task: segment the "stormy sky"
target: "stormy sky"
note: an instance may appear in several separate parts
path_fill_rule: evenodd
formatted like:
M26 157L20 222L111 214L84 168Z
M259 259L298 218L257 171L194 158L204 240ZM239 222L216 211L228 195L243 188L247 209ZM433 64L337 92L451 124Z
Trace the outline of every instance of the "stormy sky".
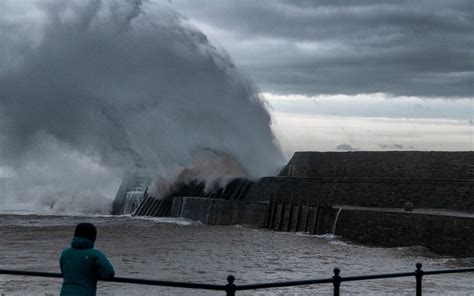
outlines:
M22 208L64 213L70 211L105 213L124 173L134 166L146 166L157 177L178 174L181 170L215 168L218 160L229 173L229 158L237 161L239 171L253 177L271 175L297 151L420 150L473 150L474 66L474 1L368 1L142 0L75 0L0 0L0 211L15 204ZM206 174L207 180L223 174L219 171Z
M254 80L272 108L275 130L289 154L294 150L353 150L344 148L383 150L394 149L445 150L472 150L473 143L472 129L474 86L474 2L469 0L434 1L263 1L173 0L170 5L206 34L215 43L225 47L238 66ZM390 120L386 129L380 130L381 125L373 122L374 118Z
M279 93L322 94L351 94L381 92L396 95L466 97L472 96L474 77L474 4L471 0L459 1L264 1L173 0L174 6L183 14L188 17L207 34L215 38L227 49L238 64L250 73L262 89Z

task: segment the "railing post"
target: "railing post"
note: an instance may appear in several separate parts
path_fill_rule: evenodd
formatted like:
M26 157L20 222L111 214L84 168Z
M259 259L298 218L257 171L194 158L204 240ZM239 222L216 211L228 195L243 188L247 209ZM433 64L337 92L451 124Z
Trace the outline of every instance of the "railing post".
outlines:
M235 296L236 286L234 283L235 279L235 277L231 275L230 274L227 278L228 284L226 286L226 296Z
M339 268L335 268L334 271L333 281L334 291L334 296L338 296L340 295L340 291L341 277L339 276L340 272L340 270Z
M421 296L422 294L422 279L423 275L422 264L420 263L416 263L416 269L415 273L416 281L416 296Z

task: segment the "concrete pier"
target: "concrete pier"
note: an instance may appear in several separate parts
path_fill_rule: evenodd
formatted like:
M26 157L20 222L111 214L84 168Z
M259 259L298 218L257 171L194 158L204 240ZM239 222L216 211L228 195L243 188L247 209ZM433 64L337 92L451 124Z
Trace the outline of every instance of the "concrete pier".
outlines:
M196 221L200 221L205 224L214 225L236 225L234 224L250 225L258 227L264 227L266 214L268 206L268 202L251 202L231 200L214 199L199 197L174 197L173 199L170 216L175 217L180 217L190 219Z
M376 246L391 247L416 246L423 246L438 254L465 257L474 257L474 213L457 212L427 209L418 209L408 212L402 209L372 208L341 206L335 206L342 210L338 219L335 234L359 243Z

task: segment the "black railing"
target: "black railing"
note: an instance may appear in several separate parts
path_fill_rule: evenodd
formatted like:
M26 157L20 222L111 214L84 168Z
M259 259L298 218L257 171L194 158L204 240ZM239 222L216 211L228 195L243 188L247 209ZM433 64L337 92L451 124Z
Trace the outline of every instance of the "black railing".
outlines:
M131 278L116 277L100 281L123 283L148 285L168 287L225 291L227 296L234 296L237 291L276 288L283 287L302 286L333 283L334 296L339 296L341 283L345 282L356 281L380 279L406 277L415 277L416 285L416 296L422 296L422 280L424 276L457 273L474 272L474 268L469 268L442 270L424 271L421 269L423 264L417 263L415 272L410 272L382 274L342 277L338 268L334 268L334 275L330 278L279 282L275 282L252 284L236 285L234 276L230 275L227 278L227 284L223 285L185 282L180 282ZM38 272L0 269L0 274L9 275L46 277L55 278L63 278L62 274L58 273Z

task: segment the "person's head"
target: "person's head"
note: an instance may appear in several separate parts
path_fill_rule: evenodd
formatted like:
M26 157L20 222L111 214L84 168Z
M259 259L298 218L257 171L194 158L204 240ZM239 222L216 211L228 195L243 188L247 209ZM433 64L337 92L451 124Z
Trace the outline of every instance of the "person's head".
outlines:
M97 230L95 226L93 224L89 223L81 223L76 226L74 234L74 237L78 237L88 239L92 241L93 242L95 242L97 234Z

